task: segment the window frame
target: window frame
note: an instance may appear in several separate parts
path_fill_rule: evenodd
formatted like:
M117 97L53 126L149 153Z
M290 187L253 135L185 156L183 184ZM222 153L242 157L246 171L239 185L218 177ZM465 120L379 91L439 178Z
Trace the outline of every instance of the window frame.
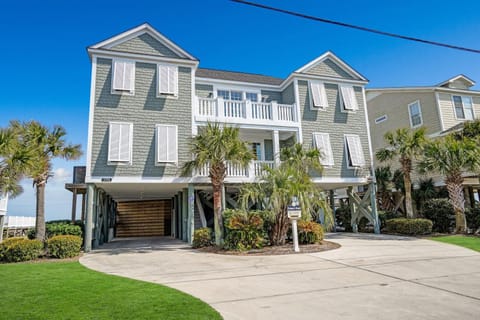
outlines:
M452 94L451 97L452 104L455 117L456 120L464 121L468 121L476 119L475 118L474 105L472 96L466 96L462 95ZM462 105L462 113L463 111L464 118L459 118L457 114L455 102L454 97L460 97L460 98ZM470 112L471 110L472 119L467 118L466 116L464 99L468 99L466 98L470 99L471 105Z
M420 100L417 100L408 104L408 108L409 120L411 128L417 128L422 126L423 124L423 117L421 105ZM418 114L420 118L420 123L415 125L414 126L412 117L413 116L411 108L413 105L418 104L418 108L419 112Z
M113 58L112 60L111 71L111 94L126 95L132 95L132 97L135 93L135 81L136 65L136 61L131 59L117 58ZM115 89L115 64L118 62L129 63L133 65L132 76L131 80L132 84L132 88L130 90L124 89Z
M156 78L157 82L156 86L157 98L171 98L175 99L178 98L179 76L179 66L174 64L164 63L157 63L156 72L157 73ZM175 68L175 79L174 88L173 92L161 92L161 69L162 67L173 68ZM169 84L166 85L169 87Z
M155 165L158 166L164 166L169 164L173 164L177 165L178 163L179 144L178 143L179 139L178 138L178 127L177 125L167 124L156 124L155 127ZM175 129L176 142L175 159L173 160L166 159L165 161L160 161L159 156L159 132L158 132L160 127L174 127ZM168 137L166 137L167 145L167 159L168 157Z
M112 121L110 123L109 121L108 135L109 135L108 139L107 158L107 165L131 165L133 160L133 122ZM112 140L112 135L111 133L112 129L112 125L129 125L129 158L128 160L116 159L111 159L110 154L110 150L112 143L111 138ZM121 139L121 135L120 133L119 146L119 156L120 154Z

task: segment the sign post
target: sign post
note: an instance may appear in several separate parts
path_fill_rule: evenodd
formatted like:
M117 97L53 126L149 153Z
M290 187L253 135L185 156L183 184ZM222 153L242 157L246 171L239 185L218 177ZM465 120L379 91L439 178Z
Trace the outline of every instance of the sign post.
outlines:
M292 225L292 232L294 248L294 252L300 252L298 241L297 219L301 218L301 208L296 197L295 196L292 200L292 205L287 207L287 211L288 217L291 221Z

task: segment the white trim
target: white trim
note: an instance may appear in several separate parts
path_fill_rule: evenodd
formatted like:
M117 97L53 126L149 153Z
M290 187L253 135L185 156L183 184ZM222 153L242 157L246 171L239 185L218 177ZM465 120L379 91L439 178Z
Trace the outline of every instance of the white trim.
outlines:
M366 92L364 87L362 87L363 106L363 107L365 111L365 121L367 132L367 137L368 145L370 160L370 167L371 173L370 171L371 176L375 179L373 180L376 181L374 163L374 155L373 150L371 133L369 120L367 104L366 99Z
M440 132L443 132L445 129L444 120L442 110L440 103L439 93L437 92L434 93L435 97L435 101L438 112L438 115L440 119L440 130L441 128Z
M423 124L423 118L421 105L420 100L415 100L415 101L408 104L407 107L408 110L410 127L413 128L417 128L422 126ZM420 123L417 125L413 125L412 119L411 106L416 105L414 104L418 104L419 109Z
M162 43L175 53L186 58L193 60L198 60L160 33L147 23L144 24L117 35L108 39L93 45L88 48L97 49L104 47L108 49L114 46L146 33L147 33L158 41Z
M96 80L97 58L95 55L92 57L91 82L90 91L89 112L88 133L87 144L86 167L86 178L91 176L91 162L92 156L93 124L94 114L95 98Z
M323 183L344 183L348 184L353 183L353 184L357 183L361 184L365 184L369 181L367 177L355 178L344 178L324 177L312 177L312 182L316 184Z
M113 121L109 121L108 130L108 138L107 159L107 165L132 165L133 159L133 122ZM129 159L128 161L116 160L109 160L110 156L111 134L111 125L113 124L125 125L129 125ZM121 136L119 138L121 141Z
M89 54L94 54L99 58L105 58L109 59L118 58L126 58L134 60L138 62L151 63L172 63L185 66L193 66L197 67L199 63L198 61L187 60L183 59L179 59L167 57L146 55L144 54L130 53L111 51L104 50L98 49L88 49Z
M363 85L368 84L368 81L355 80L344 78L338 78L326 76L319 76L307 74L298 73L294 72L296 73L293 73L288 77L286 81L290 79L290 77L295 77L299 79L300 80L317 80L322 81L326 83L337 84L347 84L363 86Z
M297 129L298 127L297 135L298 143L303 143L302 121L301 115L299 92L298 83L298 79L294 77L294 87L295 107L297 111L297 115L296 113L297 119Z
M155 165L162 166L170 164L173 164L178 165L178 156L179 146L178 131L178 127L177 125L167 124L156 124L155 127ZM174 160L159 161L158 146L158 142L159 138L158 133L158 128L161 127L175 127L176 147L175 154L176 156ZM169 146L167 144L167 155ZM168 137L166 137L167 143L168 141Z
M382 93L387 92L428 92L434 91L438 92L453 93L473 95L480 95L480 91L474 90L470 90L456 89L441 87L401 87L397 88L375 88L367 89L367 93L380 92Z
M295 73L302 73L309 69L315 65L325 60L330 59L341 67L348 73L352 76L360 79L364 81L368 81L368 80L342 60L330 51L328 51L323 54L295 71Z
M263 88L268 90L281 92L282 90L279 85L264 84L260 83L256 83L240 81L227 80L210 78L196 77L196 83L200 84L215 85L235 86L246 87Z

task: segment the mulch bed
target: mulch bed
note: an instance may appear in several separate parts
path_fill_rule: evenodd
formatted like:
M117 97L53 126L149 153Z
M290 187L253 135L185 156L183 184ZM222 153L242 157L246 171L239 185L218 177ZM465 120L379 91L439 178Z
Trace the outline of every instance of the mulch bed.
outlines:
M217 247L210 247L198 248L197 250L201 252L221 254L228 255L251 256L257 256L280 255L293 254L312 253L321 252L336 249L340 247L340 244L324 240L321 243L317 244L300 245L300 252L298 253L294 252L292 243L287 244L282 246L268 246L261 249L254 249L247 251L237 251L225 250L221 248Z

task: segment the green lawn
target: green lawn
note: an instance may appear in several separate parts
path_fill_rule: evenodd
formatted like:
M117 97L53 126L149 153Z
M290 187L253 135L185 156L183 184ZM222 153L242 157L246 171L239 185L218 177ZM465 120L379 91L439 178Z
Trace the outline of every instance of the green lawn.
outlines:
M453 236L448 236L432 237L429 239L437 241L456 245L471 249L480 252L480 237L467 236L459 235L451 235Z
M164 286L104 274L87 269L77 262L46 262L48 263L0 264L1 285L0 292L0 318L5 319L133 319L222 319L220 315L208 305L196 298Z

